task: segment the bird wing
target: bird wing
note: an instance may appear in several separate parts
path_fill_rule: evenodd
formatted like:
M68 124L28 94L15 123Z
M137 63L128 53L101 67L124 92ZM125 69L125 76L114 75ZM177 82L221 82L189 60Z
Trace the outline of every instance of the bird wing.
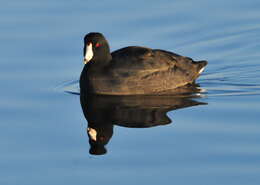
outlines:
M165 71L175 67L174 66L177 64L177 61L173 56L179 57L179 55L161 50L154 50L149 48L133 46L128 47L124 48L114 51L112 54L112 60L109 67L109 68L114 70L110 72L116 75L125 77L136 76L137 75L141 77L142 76L146 76L153 73Z

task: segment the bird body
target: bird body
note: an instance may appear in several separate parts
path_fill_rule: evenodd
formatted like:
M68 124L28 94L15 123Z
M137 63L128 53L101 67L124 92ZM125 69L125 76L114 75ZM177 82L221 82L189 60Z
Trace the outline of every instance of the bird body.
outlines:
M192 84L195 80L200 75L207 63L206 61L195 62L190 58L179 55L171 52L158 49L152 49L144 47L134 46L126 47L115 51L110 54L109 46L103 35L99 33L90 33L85 36L84 56L88 55L90 49L92 54L87 57L92 56L86 63L80 77L80 86L81 90L86 90L93 94L116 95L137 95L160 94L170 94L179 88L188 84Z

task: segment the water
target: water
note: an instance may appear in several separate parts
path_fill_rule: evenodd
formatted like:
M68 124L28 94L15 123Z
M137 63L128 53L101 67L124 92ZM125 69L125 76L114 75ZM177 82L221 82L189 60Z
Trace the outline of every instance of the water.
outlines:
M260 127L259 123L260 103L260 66L259 62L260 36L260 2L256 0L248 1L226 1L222 0L215 2L200 0L195 3L190 1L156 1L142 2L134 0L130 2L116 1L101 1L89 2L77 0L72 2L35 1L29 0L21 2L17 1L1 1L0 14L1 41L0 48L0 80L1 84L0 109L1 117L0 130L0 184L10 185L25 184L128 184L237 184L259 184L260 162ZM90 148L86 131L87 123L82 113L78 95L68 94L64 91L78 92L77 81L83 66L82 59L83 36L90 31L101 31L108 39L113 50L129 45L139 45L169 50L198 60L205 59L209 61L208 67L198 81L204 93L192 100L208 104L168 111L167 115L172 122L166 125L147 128L129 128L113 125L113 135L106 147L107 151L106 155L96 156L88 154Z

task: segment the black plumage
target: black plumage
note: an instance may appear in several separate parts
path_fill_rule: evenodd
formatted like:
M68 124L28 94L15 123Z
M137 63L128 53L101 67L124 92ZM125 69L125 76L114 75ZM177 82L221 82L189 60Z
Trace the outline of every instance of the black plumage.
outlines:
M207 61L194 61L190 58L179 55L171 52L158 49L152 49L144 47L131 46L120 49L110 53L109 45L104 36L100 33L90 33L85 36L84 40L85 44L84 49L84 56L86 53L86 45L90 43L92 44L93 56L91 60L85 65L80 78L80 89L95 94L118 95L137 95L160 94L171 94L176 92L179 88L195 82L207 64Z

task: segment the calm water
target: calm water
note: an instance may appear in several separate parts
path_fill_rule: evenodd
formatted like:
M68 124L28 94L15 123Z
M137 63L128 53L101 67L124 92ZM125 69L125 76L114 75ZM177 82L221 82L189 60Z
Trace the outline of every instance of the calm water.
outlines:
M0 185L71 184L193 184L258 185L260 181L260 59L260 0L245 1L241 0L233 1L221 0L216 2L203 0L193 1L152 1L142 2L135 0L128 3L121 1L97 1L89 2L78 0L69 2L24 0L2 1L0 9L0 77L1 86L0 107L1 120L0 125ZM160 114L163 119L155 119L155 127L143 128L127 128L122 119L131 118L130 114L141 109L147 113L153 105L147 104L143 107L137 104L135 110L126 103L120 104L126 116L118 118L119 123L112 125L113 135L106 146L106 155L97 156L89 154L90 145L86 131L87 123L82 112L78 95L73 95L65 92L78 92L78 80L83 64L82 59L83 36L90 31L101 31L108 39L113 50L130 45L139 45L169 50L196 59L205 59L210 62L206 70L198 81L203 91L198 98L190 99L189 102L200 102L204 105L182 107L182 109L175 109L166 103L159 103L164 113L168 111L167 116ZM112 115L120 114L115 111Z

